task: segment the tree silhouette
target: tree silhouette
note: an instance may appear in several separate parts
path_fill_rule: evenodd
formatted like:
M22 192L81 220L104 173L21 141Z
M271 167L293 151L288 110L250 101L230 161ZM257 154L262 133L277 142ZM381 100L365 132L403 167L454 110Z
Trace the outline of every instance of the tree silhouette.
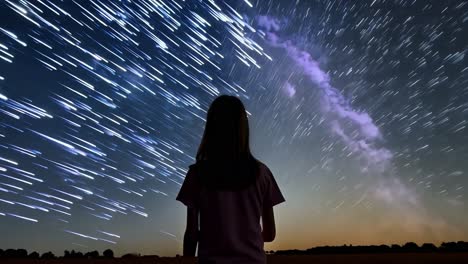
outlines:
M435 252L437 251L437 247L434 244L430 243L425 243L421 246L421 250L425 252Z
M4 252L4 257L7 258L15 258L17 257L16 252L16 250L14 249L6 249Z
M99 256L99 252L95 250L95 251L88 252L84 254L84 257L87 258L98 258Z
M345 244L341 246L322 246L310 248L305 250L293 249L289 250L265 251L266 254L285 255L299 255L322 254L362 254L401 253L410 253L419 252L423 253L438 252L442 253L461 252L468 253L468 242L460 241L455 242L444 242L438 247L431 243L423 243L420 248L415 242L408 242L401 246L397 244L387 245L373 245L359 246L347 245ZM0 259L24 258L35 259L52 259L57 257L51 252L46 252L41 255L37 252L32 252L28 255L27 249L0 249ZM101 257L96 249L85 254L71 250L72 251L65 250L64 253L63 258L84 258L93 259ZM114 258L114 252L110 249L106 249L101 256L104 258ZM136 253L129 253L122 256L121 258L137 258L142 257L140 254ZM157 255L148 255L143 257L157 257ZM5 261L0 261L1 264Z
M103 252L103 256L106 258L114 258L114 253L111 249L107 249Z
M46 252L41 255L41 259L51 259L55 258L55 256L52 252L48 251L50 252Z
M82 258L84 257L83 253L79 252L75 252L74 250L71 250L66 258ZM67 251L65 251L65 255L67 255L67 253L66 253Z
M441 251L446 252L468 252L468 242L460 241L456 242L445 242L441 244L440 249Z
M439 248L430 243L426 243L419 247L415 242L409 242L401 246L397 244L392 244L391 246L385 245L351 246L353 245L333 246L322 246L301 250L294 249L290 250L278 250L273 253L277 255L297 255L320 254L358 254L381 253L398 253L403 252L407 253L418 252L468 252L468 242L460 241L456 242L443 242Z
M457 244L457 248L461 251L466 251L464 252L468 251L468 242L460 241L458 241Z
M403 245L402 249L406 252L413 252L418 251L419 247L416 243L412 242L408 242L404 245Z
M38 252L34 251L35 252L31 252L28 256L28 258L33 259L39 259L40 256Z
M397 244L392 244L391 246L391 250L394 252L401 252L401 246Z
M27 258L28 255L27 250L23 249L18 249L17 248L16 253L17 258Z

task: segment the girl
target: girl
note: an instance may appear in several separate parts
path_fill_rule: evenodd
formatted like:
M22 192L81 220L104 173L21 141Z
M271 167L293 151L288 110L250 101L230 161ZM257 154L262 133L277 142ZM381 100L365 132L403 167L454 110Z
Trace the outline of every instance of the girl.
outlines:
M198 254L199 264L225 264L229 263L250 264L266 264L266 258L263 246L264 242L272 242L275 237L275 226L273 206L285 201L271 172L267 166L254 158L250 151L249 142L249 130L248 121L245 109L241 101L233 96L222 95L214 100L208 111L204 134L196 156L196 163L190 166L179 193L176 199L187 206L187 223L184 239L183 251L184 256L195 256L196 247L199 242Z

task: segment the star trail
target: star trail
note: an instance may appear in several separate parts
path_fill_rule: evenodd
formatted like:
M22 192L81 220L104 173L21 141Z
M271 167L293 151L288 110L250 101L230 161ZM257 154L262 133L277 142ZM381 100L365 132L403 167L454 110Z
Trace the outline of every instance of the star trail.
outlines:
M364 243L460 240L468 234L466 199L468 144L467 122L468 114L468 1L375 0L369 1L305 1L129 0L115 1L3 0L0 4L0 229L18 236L10 242L16 247L58 250L75 247L117 247L118 251L151 251L151 243L169 244L163 251L175 253L181 245L184 219L175 198L200 141L208 106L218 94L232 94L240 97L248 109L254 155L271 167L288 201L278 209L278 240L270 248L304 248L321 244ZM67 242L49 242L40 247L34 242L20 244L32 235L23 230L36 230L38 238L52 232L54 239ZM155 229L143 238L129 235L133 230L149 228L152 223ZM0 247L11 247L5 241Z

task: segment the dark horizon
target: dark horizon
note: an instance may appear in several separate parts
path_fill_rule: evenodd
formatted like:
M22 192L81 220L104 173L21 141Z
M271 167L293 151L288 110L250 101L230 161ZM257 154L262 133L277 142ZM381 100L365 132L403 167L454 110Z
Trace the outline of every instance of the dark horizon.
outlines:
M413 242L407 242L401 245L397 244L385 245L387 244L377 245L356 245L348 244L333 246L326 245L324 246L318 246L305 249L294 249L270 250L265 251L266 254L282 255L302 255L325 254L368 254L391 253L468 253L468 242L462 241L454 242L442 242L438 247L432 243L424 243L420 245ZM65 250L63 255L56 255L52 252L48 251L41 253L34 251L30 252L25 249L0 249L0 259L5 258L32 258L36 259L65 258L116 258L139 257L177 257L181 255L179 253L174 256L160 256L156 254L142 255L137 252L133 252L125 253L120 256L115 256L111 249L107 249L101 253L96 250L88 251L84 252L72 250Z

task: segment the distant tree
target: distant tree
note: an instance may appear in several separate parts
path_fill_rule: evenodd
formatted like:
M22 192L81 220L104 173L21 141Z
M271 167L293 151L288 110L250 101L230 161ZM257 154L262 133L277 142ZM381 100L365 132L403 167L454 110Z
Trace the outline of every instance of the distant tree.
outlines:
M16 252L16 257L19 258L27 258L28 254L26 249L17 249Z
M70 258L70 252L67 250L64 251L64 256L62 257L66 258Z
M114 258L114 253L111 249L107 249L103 252L103 256L106 258Z
M440 249L441 251L448 252L468 252L468 242L460 241L456 242L445 242L441 244Z
M436 252L438 248L433 244L431 243L425 243L421 246L421 250L425 252Z
M40 256L38 252L34 251L35 252L31 252L28 256L28 258L33 259L39 259Z
M416 243L412 242L408 242L404 245L403 245L402 249L406 252L412 252L417 251L419 250L419 246Z
M442 251L451 252L455 252L457 248L457 243L455 242L443 242L440 247L440 248Z
M82 252L76 252L73 250L72 250L69 255L69 258L83 258L84 256Z
M457 242L457 248L460 250L458 251L468 252L468 242L460 241Z
M379 246L378 247L378 251L382 253L390 252L391 251L391 247L387 245L383 244Z
M52 252L48 251L50 252L46 252L41 255L41 259L51 259L55 258L55 256Z
M99 258L99 252L95 250L95 251L88 252L84 254L84 257L87 258Z
M397 244L392 244L391 247L391 249L396 250L400 250L401 248L401 246Z
M7 258L16 258L16 250L14 249L6 249L4 252L4 257Z
M4 255L4 250L2 249L0 249L0 257L1 259Z

